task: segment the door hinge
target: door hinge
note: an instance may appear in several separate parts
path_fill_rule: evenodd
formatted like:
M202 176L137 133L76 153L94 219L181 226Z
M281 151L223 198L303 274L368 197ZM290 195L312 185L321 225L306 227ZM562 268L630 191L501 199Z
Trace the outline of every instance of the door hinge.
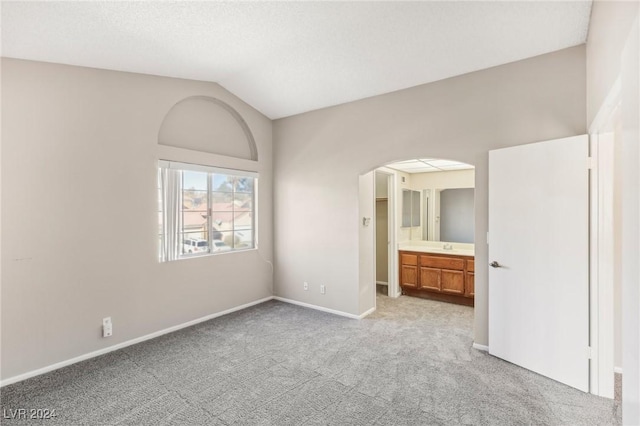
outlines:
M587 157L587 169L595 169L596 165L595 159L592 157Z
M592 359L592 349L591 347L587 347L587 359Z

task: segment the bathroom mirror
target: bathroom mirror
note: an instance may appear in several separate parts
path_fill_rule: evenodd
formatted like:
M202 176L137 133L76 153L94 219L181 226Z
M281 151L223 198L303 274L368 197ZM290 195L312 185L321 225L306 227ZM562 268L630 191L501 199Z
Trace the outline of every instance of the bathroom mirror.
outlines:
M439 188L435 189L424 189L425 216L422 239L426 240L465 243L474 243L474 188Z
M401 203L401 227L406 238L413 240L440 241L455 243L474 243L474 197L475 175L474 167L468 164L448 160L420 159L390 164L386 166L397 171L399 178L398 198Z

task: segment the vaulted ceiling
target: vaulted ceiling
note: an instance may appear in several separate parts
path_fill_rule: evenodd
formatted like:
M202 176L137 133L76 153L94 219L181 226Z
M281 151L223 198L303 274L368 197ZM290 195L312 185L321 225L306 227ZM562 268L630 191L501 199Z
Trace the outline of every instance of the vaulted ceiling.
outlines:
M216 82L269 117L275 119L435 81L581 44L586 41L592 1L542 1L326 2L8 2L2 1L2 56Z

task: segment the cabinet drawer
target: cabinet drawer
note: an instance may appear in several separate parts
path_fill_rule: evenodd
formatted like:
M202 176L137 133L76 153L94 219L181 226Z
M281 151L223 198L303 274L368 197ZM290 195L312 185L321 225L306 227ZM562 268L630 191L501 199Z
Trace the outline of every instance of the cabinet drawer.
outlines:
M437 268L455 270L464 270L464 259L430 256L426 256L422 255L424 256L420 256L420 265L433 268Z
M474 260L467 260L467 271L469 272L473 272L475 271L474 266Z
M404 265L417 265L417 255L407 254L402 254L401 257L401 264Z

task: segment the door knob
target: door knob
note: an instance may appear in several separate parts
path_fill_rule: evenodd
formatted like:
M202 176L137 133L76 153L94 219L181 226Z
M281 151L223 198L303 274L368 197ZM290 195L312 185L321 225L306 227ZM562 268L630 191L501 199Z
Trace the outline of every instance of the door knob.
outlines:
M496 261L494 261L490 263L490 266L494 268L499 268L503 266L501 265Z

